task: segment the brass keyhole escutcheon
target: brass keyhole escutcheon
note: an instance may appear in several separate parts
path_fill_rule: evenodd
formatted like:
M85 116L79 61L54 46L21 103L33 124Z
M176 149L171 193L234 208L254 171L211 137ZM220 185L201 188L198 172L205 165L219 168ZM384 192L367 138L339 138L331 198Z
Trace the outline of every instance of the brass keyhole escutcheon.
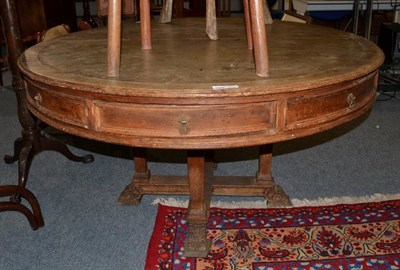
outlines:
M186 116L182 116L178 119L178 123L179 122L181 126L180 125L179 133L183 135L188 134L190 131L189 126L188 128L189 118Z
M350 108L350 109L354 108L356 101L355 102L356 98L354 95L355 94L350 93L347 97L348 108Z
M39 108L42 102L42 98L39 92L34 98L36 107Z

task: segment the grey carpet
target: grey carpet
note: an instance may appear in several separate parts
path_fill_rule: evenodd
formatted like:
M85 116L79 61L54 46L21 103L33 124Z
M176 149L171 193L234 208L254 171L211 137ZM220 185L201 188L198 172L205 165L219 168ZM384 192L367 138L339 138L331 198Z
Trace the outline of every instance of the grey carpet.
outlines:
M140 206L121 206L116 203L117 197L126 184L130 182L133 172L133 166L128 149L75 138L69 138L71 151L78 154L93 153L96 161L90 164L73 163L55 152L44 152L34 158L29 175L28 187L37 197L41 205L45 221L45 227L37 231L32 231L25 217L19 213L11 212L0 213L0 269L23 269L36 270L59 269L143 269L145 261L147 247L154 223L157 210L151 203L156 196L144 196ZM284 188L292 198L305 199L315 199L319 197L348 196L363 196L378 193L392 194L400 192L400 102L398 98L382 102L377 102L370 113L351 123L317 135L275 145L273 164L273 172L276 182ZM16 115L16 103L14 94L10 89L0 88L0 95L0 157L13 152L13 140L21 134ZM217 157L220 163L216 173L222 175L253 175L257 169L256 152L254 148L217 151ZM178 151L165 151L155 150L149 152L150 166L153 174L185 174L184 153ZM15 184L17 180L17 164L7 165L0 159L0 184ZM241 200L244 198L225 198L219 197L218 200Z

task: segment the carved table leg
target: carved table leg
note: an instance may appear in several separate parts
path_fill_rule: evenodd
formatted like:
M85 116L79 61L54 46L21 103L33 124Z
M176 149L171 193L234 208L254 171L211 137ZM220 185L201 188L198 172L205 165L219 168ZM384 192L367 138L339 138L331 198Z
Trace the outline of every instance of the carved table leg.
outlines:
M7 155L4 158L5 162L9 164L18 160L22 149L25 145L32 144L31 148L32 148L34 152L31 156L33 156L40 152L50 150L56 151L62 154L70 160L79 162L88 163L93 161L93 155L88 155L80 157L73 155L66 146L65 144L60 141L53 139L48 136L45 136L44 132L38 132L38 130L42 131L43 126L39 126L38 122L30 113L27 107L25 90L24 88L23 81L18 69L17 62L19 56L22 52L22 44L15 2L12 0L2 0L2 14L5 19L6 36L9 50L9 64L13 77L12 83L17 97L18 107L18 114L19 120L23 129L22 133L22 137L17 139L14 143L14 152L13 156ZM39 139L34 136L40 136Z
M61 154L71 161L86 163L90 163L94 161L94 159L93 155L89 154L81 156L74 155L68 148L65 143L47 134L43 131L41 131L37 141L35 143L35 154L44 151L55 151Z
M204 151L188 151L188 172L190 196L188 214L187 218L188 224L188 236L184 245L184 257L206 257L210 249L211 244L211 240L207 239L206 228L208 220L211 195L211 185L204 175L206 174Z
M256 178L257 184L267 187L267 190L265 194L268 206L276 207L281 206L287 206L291 205L289 197L280 186L276 185L271 173L272 151L272 143L267 145L263 145L259 147L259 169L257 173L257 177Z
M21 151L22 147L22 143L23 141L21 136L14 141L14 151L13 155L5 155L4 158L5 163L10 164L11 164L18 160L19 154Z
M147 165L146 149L142 148L134 148L133 153L134 151L134 159L135 171L134 175L133 180L122 192L117 202L121 204L136 205L140 204L143 193L140 187L137 185L138 183L149 182L151 173L150 172Z
M35 126L31 128L27 128L22 131L22 146L20 152L18 156L19 164L19 178L18 185L25 188L27 179L29 173L30 165L35 155L41 152L50 150L58 152L62 154L69 159L73 161L87 163L93 162L94 158L92 155L77 156L72 153L63 142L49 136L48 136L35 125ZM13 200L19 200L17 195Z

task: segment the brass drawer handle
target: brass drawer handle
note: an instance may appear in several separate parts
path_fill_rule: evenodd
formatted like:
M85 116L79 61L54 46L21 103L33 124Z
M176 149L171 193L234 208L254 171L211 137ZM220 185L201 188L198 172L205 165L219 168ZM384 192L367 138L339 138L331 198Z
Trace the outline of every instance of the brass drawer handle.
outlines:
M190 131L189 126L188 128L189 118L186 116L181 116L178 120L179 124L181 125L179 131L180 134L185 135L189 133Z
M35 102L37 108L39 108L42 102L42 98L39 92L34 98Z
M350 93L347 97L348 108L350 108L350 109L354 108L356 101L355 102L356 98L354 95L355 94Z

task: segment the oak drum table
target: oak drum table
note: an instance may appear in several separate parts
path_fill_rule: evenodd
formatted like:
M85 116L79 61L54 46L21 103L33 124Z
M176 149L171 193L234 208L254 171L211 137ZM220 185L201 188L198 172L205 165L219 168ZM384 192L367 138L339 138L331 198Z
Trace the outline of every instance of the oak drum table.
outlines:
M383 61L383 53L372 42L352 34L318 26L277 21L267 26L270 72L268 79L256 76L254 70L253 51L248 49L242 18L219 19L219 41L210 41L203 33L203 18L175 19L171 24L152 24L153 50L142 50L140 42L140 26L130 21L123 23L121 68L119 78L107 78L107 28L101 28L79 32L34 46L23 53L18 60L26 85L28 108L35 116L52 126L71 134L100 141L134 147L135 172L132 181L121 194L119 202L125 204L138 204L143 194L190 194L188 215L189 231L185 244L185 256L206 257L211 242L205 237L211 195L265 196L270 204L289 203L289 198L273 180L271 173L272 144L321 132L352 120L369 110L375 101L379 67ZM212 150L259 145L259 169L254 177L213 176ZM175 149L187 149L188 176L152 176L147 168L146 148Z

